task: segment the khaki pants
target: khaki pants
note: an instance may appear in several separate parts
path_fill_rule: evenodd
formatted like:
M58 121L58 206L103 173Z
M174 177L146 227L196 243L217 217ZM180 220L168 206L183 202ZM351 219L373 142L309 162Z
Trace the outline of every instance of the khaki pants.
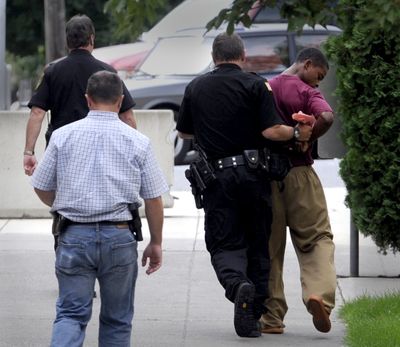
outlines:
M284 285L282 277L286 242L286 227L289 227L291 239L299 261L303 303L306 304L310 295L315 294L322 297L326 309L329 315L335 304L336 274L334 263L334 246L325 197L319 178L311 166L300 166L292 169L284 181L284 190L280 192L277 182L272 182L273 216L272 232L269 245L271 261L271 267L269 287L269 297L265 303L269 311L260 318L265 325L275 327L284 327L283 320L288 309L284 293Z

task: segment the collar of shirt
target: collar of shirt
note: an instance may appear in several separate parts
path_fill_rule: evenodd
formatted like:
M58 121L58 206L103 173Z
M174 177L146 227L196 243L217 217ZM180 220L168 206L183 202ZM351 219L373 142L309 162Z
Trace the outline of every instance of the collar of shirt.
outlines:
M117 120L119 119L119 117L117 113L113 112L97 110L92 110L88 113L87 117L92 118L97 118L101 117L102 119Z
M239 65L231 63L221 63L216 66L216 69L234 69L241 70L241 67Z
M69 52L69 55L91 55L91 53L86 49L76 48L78 49L74 49Z

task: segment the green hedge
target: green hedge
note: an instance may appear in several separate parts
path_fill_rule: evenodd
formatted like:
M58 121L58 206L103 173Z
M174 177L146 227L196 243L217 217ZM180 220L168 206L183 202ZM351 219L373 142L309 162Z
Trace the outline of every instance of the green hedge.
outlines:
M399 32L400 14L398 1L376 0L341 0L339 4L339 24L343 29L343 34L330 40L326 47L328 54L338 67L337 71L338 87L337 92L340 99L339 113L343 124L343 139L348 151L340 165L340 172L348 190L347 203L352 210L355 223L362 233L372 237L381 251L385 252L390 249L394 252L400 251L400 37Z

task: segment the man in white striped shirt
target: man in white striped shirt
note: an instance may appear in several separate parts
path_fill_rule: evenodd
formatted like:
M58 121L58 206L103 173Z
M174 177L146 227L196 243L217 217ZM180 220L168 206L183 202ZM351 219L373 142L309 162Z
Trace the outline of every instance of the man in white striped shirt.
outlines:
M133 219L128 206L138 204L143 198L151 237L150 242L143 252L142 265L145 266L149 258L148 275L160 269L162 256L161 245L162 240L163 208L161 195L169 189L157 163L148 138L121 121L117 115L123 98L122 83L117 74L101 70L90 77L87 88L87 98L90 111L87 117L56 130L53 134L43 159L33 174L32 184L41 200L68 221L68 227L60 234L56 257L56 273L59 284L59 297L57 303L57 315L54 323L51 346L82 346L84 338L86 325L90 319L95 279L97 278L100 286L101 305L99 335L99 346L130 346L133 311L134 291L137 274L137 243L128 226L128 221Z

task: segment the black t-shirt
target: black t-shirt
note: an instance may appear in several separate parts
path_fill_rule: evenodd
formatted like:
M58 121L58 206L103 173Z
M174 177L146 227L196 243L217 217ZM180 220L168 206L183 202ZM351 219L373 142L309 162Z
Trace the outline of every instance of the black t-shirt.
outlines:
M221 64L213 71L196 78L186 87L185 94L181 106L177 126L177 130L183 133L195 135L195 139L211 159L215 159L242 154L243 150L262 148L265 144L265 140L262 135L262 131L277 124L284 124L275 109L273 96L265 79L260 76L242 71L238 65L232 64Z
M89 51L82 49L75 49L70 52L68 56L55 63L51 64L45 69L43 77L37 89L33 95L28 105L29 107L36 106L46 111L51 110L51 124L54 130L62 126L86 117L89 110L85 97L85 93L88 79L93 73L104 70L112 72L117 72L112 67L105 63L94 58ZM132 108L136 104L124 84L124 97L120 111L122 113Z

